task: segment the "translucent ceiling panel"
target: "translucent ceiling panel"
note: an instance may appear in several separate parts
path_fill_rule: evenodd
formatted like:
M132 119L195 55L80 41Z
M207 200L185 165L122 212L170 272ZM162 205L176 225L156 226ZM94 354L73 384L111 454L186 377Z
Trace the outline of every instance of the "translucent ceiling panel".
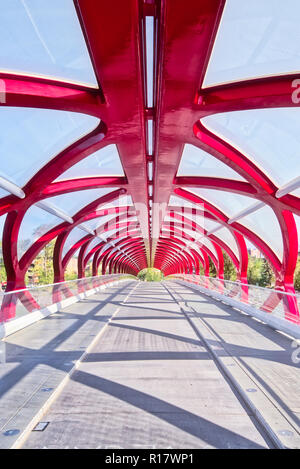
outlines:
M92 202L97 199L113 191L113 188L109 188L105 189L89 189L80 191L76 191L45 199L50 201L53 205L67 213L70 216L72 216L84 207Z
M88 156L70 168L61 175L57 180L86 177L109 176L124 176L124 173L116 145L109 145Z
M282 261L283 250L281 230L276 216L273 211L269 206L266 206L261 209L245 217L238 222L243 225L252 231L256 234L270 246L277 255L280 261Z
M103 230L103 224L104 226L107 222L108 224L109 225L105 228L109 228L116 224L116 219L115 214L111 214L113 215L104 216L100 218L97 219L97 223L96 230L97 233L102 236L103 233L105 237L105 234Z
M281 108L277 109L265 109L241 111L218 114L206 117L201 121L207 128L221 137L243 153L263 170L275 183L279 187L287 183L293 179L300 173L300 160L299 155L300 135L299 130L300 108Z
M20 186L22 186L43 166L61 151L81 137L93 130L100 123L99 119L84 114L62 111L40 109L5 107L0 107L0 119L1 123L0 132L0 153L2 156L2 165L0 165L0 175Z
M88 233L85 232L79 228L75 227L76 228L72 229L66 240L65 245L64 243L62 254L64 258L65 255L74 244L81 239L85 237Z
M223 227L220 231L219 229L215 234L215 236L221 240L231 249L238 259L239 259L239 253L237 245L234 237L231 233L227 228Z
M255 199L237 194L233 193L227 192L211 189L203 189L193 188L192 191L206 201L211 203L218 208L223 212L230 217L234 216L239 212L249 207L255 203Z
M296 223L298 233L298 237L300 237L300 216L294 214L294 218Z
M204 86L212 86L217 84L248 79L252 78L296 72L300 70L300 53L298 45L300 40L299 22L300 10L300 2L296 0L287 0L283 2L279 0L253 0L249 1L233 0L226 0L224 11L212 52L204 82Z
M114 228L113 230L109 230L104 232L105 233L102 233L103 236L106 240L111 237L113 239L114 239L117 232Z
M97 82L75 8L72 0L0 0L0 19L1 23L0 34L0 72L10 72L18 74L41 76L69 82L85 84L97 88Z
M18 258L20 259L27 249L39 238L43 235L49 230L55 226L63 222L61 219L33 205L27 211L25 215L21 224L18 240Z
M213 156L197 147L193 145L185 144L177 174L177 176L204 176L211 177L228 178L236 180L244 180L244 178L225 164Z
M220 224L204 217L202 216L194 216L191 214L185 214L184 212L184 216L186 220L186 222L180 222L182 221L169 216L165 216L164 223L169 225L171 223L183 223L183 226L187 228L187 229L191 229L190 223L189 222L193 223L193 222L197 224L197 225L205 230L209 231L215 228L221 227L220 226Z

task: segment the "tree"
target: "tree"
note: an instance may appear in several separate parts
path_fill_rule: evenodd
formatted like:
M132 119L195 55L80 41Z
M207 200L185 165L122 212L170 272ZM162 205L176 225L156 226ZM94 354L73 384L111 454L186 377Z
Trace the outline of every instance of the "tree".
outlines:
M267 287L271 286L273 279L273 273L270 265L266 259L262 259L262 263L260 280L259 284L263 287Z
M161 281L163 277L163 273L158 269L154 268L146 268L144 269L138 273L138 276L139 280L146 281Z

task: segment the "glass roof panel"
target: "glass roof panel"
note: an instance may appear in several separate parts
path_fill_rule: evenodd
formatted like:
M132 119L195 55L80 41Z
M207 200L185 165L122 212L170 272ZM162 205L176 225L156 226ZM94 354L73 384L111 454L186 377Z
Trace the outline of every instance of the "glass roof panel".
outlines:
M0 71L18 74L41 76L69 82L85 84L97 88L97 82L75 8L72 0L53 0L49 1L33 0L0 0L0 18L1 22L0 37Z
M63 222L61 219L33 205L27 211L23 219L20 228L17 247L18 253L19 260L29 247L39 238L43 235L49 230L55 226Z
M201 206L193 203L180 197L179 197L172 195L171 194L169 201L169 206L180 206L190 208L194 208L201 209Z
M97 218L97 223L95 229L99 230L104 224L111 221L113 223L115 223L116 215L117 214L109 214L111 215L107 215Z
M300 110L297 108L280 108L276 109L262 109L256 110L238 111L213 115L202 119L202 123L211 131L216 134L239 150L260 167L274 182L279 187L287 183L295 178L295 174L299 174L300 170L300 162L299 153L300 137L299 128Z
M109 176L124 176L124 173L116 145L109 145L88 156L64 172L57 180L86 177Z
M244 178L225 164L213 156L194 145L186 144L183 151L177 174L177 176L201 176L225 178L237 180L244 180Z
M300 40L299 22L300 10L300 4L298 0L287 0L283 2L279 0L253 0L249 1L233 0L226 0L225 7L204 80L205 87L223 83L259 77L291 73L300 71L300 53L298 45Z
M0 187L0 198L7 197L5 196L11 195L11 193Z
M239 220L239 223L246 227L255 233L270 246L277 255L280 261L282 261L283 252L283 248L282 237L280 226L276 217L273 211L269 206L266 206Z
M0 107L0 114L1 125L0 132L0 153L3 158L3 162L0 168L0 175L20 186L22 186L43 166L61 151L81 137L93 130L100 123L99 119L84 114L62 111L43 109L22 108L8 107ZM9 164L6 163L9 157Z
M218 230L215 234L215 236L227 244L234 253L239 260L239 253L238 249L237 244L234 237L231 233L227 228L223 227L222 229Z
M293 195L297 197L300 197L300 188L296 189L289 194Z
M202 189L194 188L189 192L192 192L206 200L214 205L231 218L239 212L249 207L255 203L254 199L249 197L234 193L226 192L218 190L212 189Z
M199 215L195 215L183 212L184 217L192 222L194 222L201 227L208 231L220 226L220 224L204 217L204 216ZM167 214L164 219L164 223L169 224L170 222L181 223L180 221L175 218L171 217ZM191 229L191 228L188 221L186 223L186 227L187 229ZM199 234L200 236L200 231Z
M52 197L45 199L47 200L56 207L62 210L70 216L72 216L84 207L95 200L113 191L115 188L109 188L105 189L99 188L101 189L90 189L72 192Z

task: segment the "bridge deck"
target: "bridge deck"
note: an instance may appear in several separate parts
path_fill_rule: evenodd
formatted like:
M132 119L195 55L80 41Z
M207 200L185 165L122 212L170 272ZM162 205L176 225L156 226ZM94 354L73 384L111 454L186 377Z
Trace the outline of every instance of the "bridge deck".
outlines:
M16 440L17 436L3 434L8 429L24 429L32 416L48 399L47 392L53 392L70 369L70 362L78 360L89 344L93 343L67 383L48 409L41 413L38 420L49 423L43 432L31 431L19 445L25 448L103 448L108 447L131 448L260 448L274 446L258 421L255 409L244 404L243 395L223 369L223 360L234 377L255 397L257 406L264 405L269 412L267 416L268 423L274 423L274 431L282 431L282 437L298 442L299 414L298 402L300 379L298 366L291 361L291 340L247 316L195 292L191 288L173 283L143 283L127 282L116 287L112 287L7 338L6 343L7 354L6 373L2 371L0 408L6 416L2 431L1 441L3 447ZM270 410L263 399L270 403Z

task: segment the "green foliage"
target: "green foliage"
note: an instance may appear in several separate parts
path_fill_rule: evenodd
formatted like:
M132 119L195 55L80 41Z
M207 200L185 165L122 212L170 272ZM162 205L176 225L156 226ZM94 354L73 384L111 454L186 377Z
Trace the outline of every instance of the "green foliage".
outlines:
M145 268L139 272L137 278L138 276L139 280L146 281L161 281L163 278L163 273L159 270L155 268Z
M261 275L260 282L260 286L265 287L271 286L273 282L274 277L273 274L272 269L270 265L267 261L266 259L262 259Z
M204 275L204 268L201 262L199 264L199 273L200 275Z

